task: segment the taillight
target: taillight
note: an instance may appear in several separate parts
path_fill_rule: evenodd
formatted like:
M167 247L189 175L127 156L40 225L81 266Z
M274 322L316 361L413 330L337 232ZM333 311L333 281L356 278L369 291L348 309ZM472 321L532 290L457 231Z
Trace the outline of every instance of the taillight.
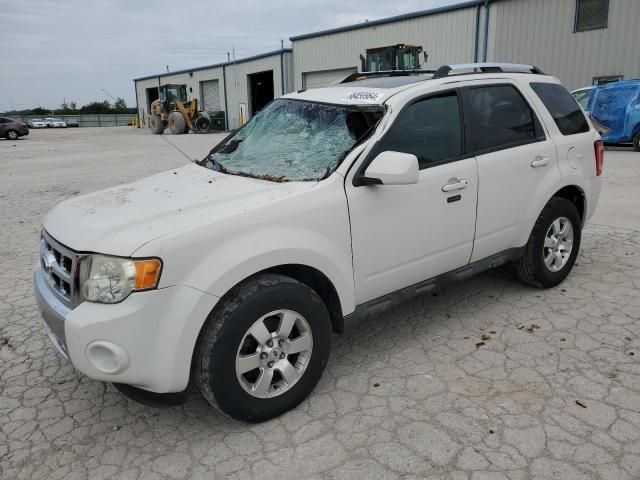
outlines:
M596 176L600 176L603 172L604 160L604 144L602 140L595 141L595 152L596 172Z

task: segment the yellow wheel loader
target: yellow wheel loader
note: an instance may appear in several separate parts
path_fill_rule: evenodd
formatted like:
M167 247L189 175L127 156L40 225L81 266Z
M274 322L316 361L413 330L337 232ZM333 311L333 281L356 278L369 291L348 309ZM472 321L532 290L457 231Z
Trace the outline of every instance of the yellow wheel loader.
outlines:
M170 84L159 87L159 98L151 103L151 114L149 120L149 126L154 134L162 134L167 126L173 135L188 133L190 129L196 133L203 133L209 130L211 125L211 121L207 113L198 111L198 104L197 99L187 100L187 96L186 85L174 85Z

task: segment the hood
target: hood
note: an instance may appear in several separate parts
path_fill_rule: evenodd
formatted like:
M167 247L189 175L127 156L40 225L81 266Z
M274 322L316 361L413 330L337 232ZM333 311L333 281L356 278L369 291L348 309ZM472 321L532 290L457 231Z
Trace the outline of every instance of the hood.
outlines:
M46 217L43 224L44 229L59 242L76 251L128 256L144 244L166 235L223 219L282 199L313 187L316 182L301 182L279 183L223 174L193 164L165 172L128 184L69 199L56 206Z

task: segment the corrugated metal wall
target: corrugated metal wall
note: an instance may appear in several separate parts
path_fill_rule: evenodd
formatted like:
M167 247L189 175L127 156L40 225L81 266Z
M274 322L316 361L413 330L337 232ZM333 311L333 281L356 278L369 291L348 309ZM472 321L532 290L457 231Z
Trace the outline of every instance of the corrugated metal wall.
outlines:
M640 43L640 0L610 0L608 28L574 33L576 0L501 0L490 5L490 28L488 57L489 61L500 61L536 64L544 71L557 77L571 90L591 84L593 77L623 74L627 78L640 78L640 54L638 50Z
M302 88L302 77L304 72L339 69L360 66L359 55L364 53L364 49L401 43L421 45L429 54L428 68L436 68L443 64L467 62L473 61L475 44L476 7L464 9L364 28L293 41L293 57L295 85L296 90Z
M246 104L248 118L245 121L250 118L249 114L250 110L249 99L249 82L248 75L255 73L273 70L274 98L279 98L282 94L283 88L281 79L280 58L280 53L270 56L244 62L227 65L226 70L227 93L229 124L229 129L238 128L240 125L240 103ZM284 93L290 93L292 64L291 63L291 53L286 51L283 55L284 77Z

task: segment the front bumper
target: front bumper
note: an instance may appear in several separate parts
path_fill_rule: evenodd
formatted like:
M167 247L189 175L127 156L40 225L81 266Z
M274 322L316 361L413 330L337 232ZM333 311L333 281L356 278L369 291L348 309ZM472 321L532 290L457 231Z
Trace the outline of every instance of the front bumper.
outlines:
M70 360L66 345L65 328L65 319L72 310L62 303L53 293L49 287L44 272L41 267L37 267L34 273L34 285L36 300L42 315L45 330L54 346L61 357L68 361Z
M189 380L192 354L201 328L208 315L218 301L217 297L186 286L176 286L155 290L134 293L121 303L110 305L84 302L73 309L61 309L58 300L48 293L49 289L40 266L35 271L35 283L36 295L50 339L60 354L71 361L74 367L86 375L97 380L130 385L157 393L179 392L185 389Z

